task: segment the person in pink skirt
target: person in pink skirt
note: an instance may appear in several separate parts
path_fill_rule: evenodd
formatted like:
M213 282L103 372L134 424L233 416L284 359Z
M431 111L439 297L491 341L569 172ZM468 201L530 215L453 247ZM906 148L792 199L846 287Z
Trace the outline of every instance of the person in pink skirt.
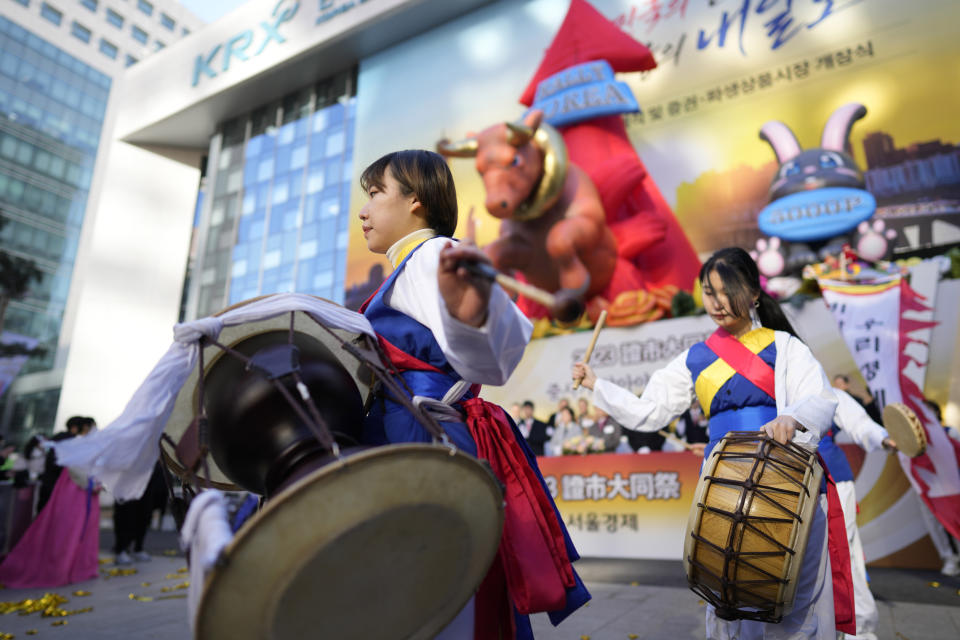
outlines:
M0 564L0 582L11 588L55 587L96 578L98 573L99 529L100 511L97 485L94 478L73 474L66 468L61 471L50 498L16 545ZM85 418L80 431L81 437L96 428L93 418Z

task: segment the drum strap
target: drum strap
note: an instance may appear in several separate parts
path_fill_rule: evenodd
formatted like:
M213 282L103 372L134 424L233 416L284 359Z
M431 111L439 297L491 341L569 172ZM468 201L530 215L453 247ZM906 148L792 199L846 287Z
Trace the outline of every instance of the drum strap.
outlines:
M758 355L754 353L728 332L719 327L705 342L708 348L737 372L771 397L775 399L775 377L773 368Z
M847 634L856 635L856 621L853 586L852 582L850 553L843 511L836 484L818 451L817 456L823 469L828 503L827 521L828 533L828 548L831 564L836 629Z

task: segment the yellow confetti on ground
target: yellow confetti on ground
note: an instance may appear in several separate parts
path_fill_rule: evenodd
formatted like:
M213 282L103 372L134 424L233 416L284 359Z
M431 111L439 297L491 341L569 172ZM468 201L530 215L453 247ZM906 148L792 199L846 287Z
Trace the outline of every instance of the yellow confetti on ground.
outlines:
M128 596L130 600L142 602L146 602L153 601L154 598L149 596L139 596L135 594L131 593Z
M190 570L189 569L188 567L182 567L178 569L177 568L177 573L184 574L182 573L186 573Z
M73 595L78 597L82 597L91 595L91 592L83 590L77 590L73 592Z
M941 586L940 582L936 581L932 581L928 583L928 587L929 586L933 588L938 588Z
M142 582L141 585L143 587L147 587L151 586L152 583L148 582Z
M112 564L113 560L109 558L99 558L98 560L98 564L102 565L107 564Z
M187 594L171 594L167 595L157 596L157 600L178 599L184 599L188 597Z
M580 638L580 640L590 640L591 636L587 635L581 635Z
M184 582L173 586L164 587L160 590L163 592L168 592L172 591L185 589L189 588L189 580Z
M630 586L639 586L639 582L636 581L632 581L630 584Z
M30 629L25 631L26 635L36 635L38 634L38 630L36 629Z
M631 640L635 640L639 637L638 634L630 633L629 635L628 633L628 638Z
M13 634L0 632L0 640L14 640L15 636Z
M129 568L125 569L113 568L115 569L106 570L104 573L104 577L113 577L133 575L139 571L135 568Z
M168 549L163 551L162 554L166 556L175 556L180 555L178 551L172 549Z
M51 623L51 626L64 626L68 624L68 620L60 620Z
M32 613L42 612L43 616L64 615L56 613L61 610L58 606L68 601L65 597L54 593L48 593L37 599L27 599L20 601L0 602L0 614L6 614L18 612L22 615L28 615Z
M177 573L172 573L164 575L164 579L179 579L182 577L181 574Z

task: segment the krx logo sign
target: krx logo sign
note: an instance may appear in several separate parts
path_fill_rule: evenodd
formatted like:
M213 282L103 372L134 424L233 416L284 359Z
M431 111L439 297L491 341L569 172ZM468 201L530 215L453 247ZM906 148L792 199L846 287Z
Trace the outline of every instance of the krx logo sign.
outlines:
M279 0L272 12L269 20L261 21L256 28L246 30L234 36L225 42L217 45L209 53L196 56L192 79L192 86L197 86L203 76L214 78L220 73L227 72L233 60L244 62L261 54L271 42L282 43L286 41L279 29L282 24L291 20L296 14L300 5L299 0Z

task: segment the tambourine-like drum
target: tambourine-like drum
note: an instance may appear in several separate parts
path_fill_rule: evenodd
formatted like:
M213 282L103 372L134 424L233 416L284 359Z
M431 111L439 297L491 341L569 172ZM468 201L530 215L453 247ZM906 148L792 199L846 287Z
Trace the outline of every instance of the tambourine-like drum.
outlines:
M683 563L691 588L716 608L717 615L724 619L743 619L778 622L791 611L823 474L815 452L790 442L783 446L759 432L731 432L719 442L706 461L696 490L687 526Z
M884 425L890 437L896 444L896 449L909 457L915 457L921 455L925 452L927 444L926 433L918 416L907 405L900 403L891 403L884 407L882 416Z
M179 393L160 448L166 464L188 484L254 492L266 497L263 507L244 524L224 550L216 568L207 575L195 619L195 637L203 640L332 638L357 639L432 638L456 616L481 583L498 548L503 522L503 492L488 466L446 444L402 444L378 447L361 447L364 406L369 398L373 371L384 372L373 337L317 320L326 311L332 319L353 314L333 303L317 301L312 311L285 311L265 319L225 326L216 340L205 340L201 361Z

